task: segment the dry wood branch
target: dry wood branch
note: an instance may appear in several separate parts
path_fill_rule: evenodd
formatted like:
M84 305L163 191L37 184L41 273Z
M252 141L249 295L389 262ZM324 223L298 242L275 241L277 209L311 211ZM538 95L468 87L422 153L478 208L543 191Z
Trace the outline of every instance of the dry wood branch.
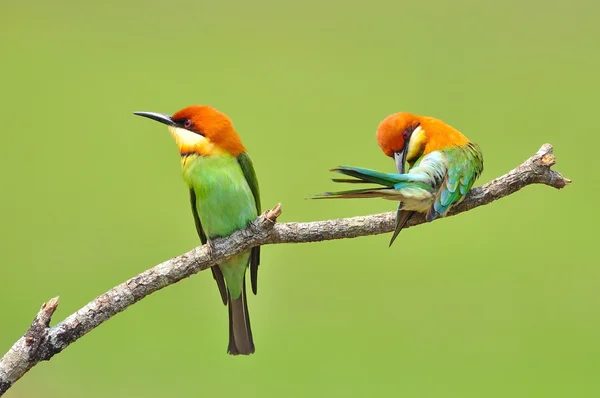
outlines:
M301 223L275 223L281 212L281 205L276 206L262 215L245 229L238 231L227 237L214 240L211 249L205 246L195 248L186 253L162 263L132 278L101 295L57 325L49 327L51 317L58 304L58 297L44 304L25 335L19 339L0 361L0 396L5 392L31 368L41 361L48 360L72 343L113 316L154 292L212 266L252 246L268 244L313 242L387 233L393 231L395 212L340 219ZM572 182L550 168L555 164L552 145L546 143L536 154L508 173L470 192L461 204L453 208L449 215L454 215L484 205L511 194L530 184L543 184L559 189ZM426 221L421 214L412 218L406 227L416 226Z

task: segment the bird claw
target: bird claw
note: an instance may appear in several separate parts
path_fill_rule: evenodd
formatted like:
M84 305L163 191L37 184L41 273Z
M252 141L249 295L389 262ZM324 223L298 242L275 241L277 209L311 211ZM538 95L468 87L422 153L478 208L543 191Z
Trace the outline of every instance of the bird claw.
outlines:
M207 249L207 254L212 260L215 249L213 244L211 240L207 238L207 243L206 241L205 245Z

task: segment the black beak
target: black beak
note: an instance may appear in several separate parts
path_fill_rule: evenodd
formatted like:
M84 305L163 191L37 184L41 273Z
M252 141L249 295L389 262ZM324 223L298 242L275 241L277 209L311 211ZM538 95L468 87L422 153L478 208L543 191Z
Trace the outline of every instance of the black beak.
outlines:
M404 174L406 158L407 155L408 145L405 145L403 149L399 152L394 152L394 158L397 168L399 174Z
M169 126L176 126L176 123L172 120L170 115L163 114L159 113L149 112L132 112L136 115L145 117L159 122L165 124Z

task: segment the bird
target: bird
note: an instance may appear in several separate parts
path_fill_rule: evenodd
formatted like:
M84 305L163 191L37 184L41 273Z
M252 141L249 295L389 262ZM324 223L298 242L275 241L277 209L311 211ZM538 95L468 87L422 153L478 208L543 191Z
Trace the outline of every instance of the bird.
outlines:
M208 105L191 105L180 110L172 115L152 112L134 112L134 114L165 124L175 141L181 157L182 176L189 189L191 207L196 229L201 242L212 249L211 239L229 235L235 231L244 228L261 213L259 186L253 164L230 118L225 114ZM247 301L245 275L249 266L252 291L257 295L258 268L260 261L260 247L256 246L210 268L216 281L223 304L228 305L229 323L229 340L227 353L233 355L248 355L256 352L251 329Z
M393 159L398 173L387 173L359 167L341 166L329 170L351 177L333 179L334 182L353 183L372 183L380 187L334 192L327 192L313 196L314 199L346 198L369 198L376 197L399 201L396 214L394 231L389 244L391 246L404 226L416 212L425 213L426 222L430 222L447 214L451 208L462 201L483 171L483 154L479 146L471 141L455 128L434 117L416 115L406 112L399 112L388 116L379 124L376 134L377 143L385 155Z

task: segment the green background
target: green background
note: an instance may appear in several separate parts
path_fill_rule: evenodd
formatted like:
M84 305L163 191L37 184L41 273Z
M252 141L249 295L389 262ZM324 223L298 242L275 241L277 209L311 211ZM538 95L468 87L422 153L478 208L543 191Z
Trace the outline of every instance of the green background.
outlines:
M226 356L227 315L210 274L205 272L156 293L101 326L49 362L38 365L6 395L11 397L320 396L489 397L591 397L600 395L600 272L595 248L598 238L596 149L600 143L597 119L600 63L598 1L373 1L365 2L327 1L38 1L0 4L0 171L0 350L3 354L22 335L42 302L56 295L62 296L55 323L127 278L198 245L175 145L164 126L131 115L137 110L171 113L193 103L210 104L230 115L255 162L265 208L283 202L282 221L307 221L391 211L395 205L382 200L306 201L306 196L334 188L328 168L344 164L394 171L393 162L381 154L375 142L375 128L384 117L399 110L434 116L452 124L483 148L486 168L477 186L509 171L548 142L554 144L560 171L575 182L563 191L535 185L503 200L456 217L405 231L390 250L388 235L315 244L267 246L263 251L259 295L249 300L257 351L251 358Z

